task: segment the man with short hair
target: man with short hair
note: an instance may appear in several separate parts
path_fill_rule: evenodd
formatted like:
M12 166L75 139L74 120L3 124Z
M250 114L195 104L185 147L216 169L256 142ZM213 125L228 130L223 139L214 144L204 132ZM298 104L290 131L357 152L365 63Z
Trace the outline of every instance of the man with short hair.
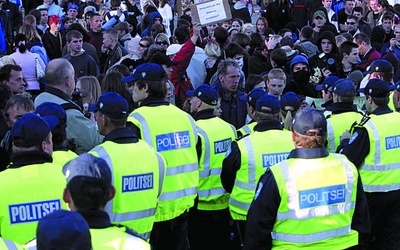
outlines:
M0 173L0 192L1 198L0 203L1 211L0 230L2 237L12 240L20 244L24 244L35 237L37 222L47 214L62 208L66 209L65 204L61 201L60 196L65 185L65 180L60 172L60 167L52 163L52 155L53 147L51 130L58 124L58 119L54 116L49 116L41 117L36 114L28 113L17 119L11 131L11 135L13 143L13 153L11 157L11 163L6 170Z
M383 44L381 50L381 54L384 55L390 52L392 52L397 56L395 57L400 58L400 27L398 24L394 29L394 33L395 37L390 39L390 41Z
M382 17L382 24L380 25L379 26L383 28L385 32L384 40L383 40L382 44L389 42L393 38L395 38L395 36L393 28L393 20L394 16L393 13L389 12L385 12Z
M66 59L71 63L74 68L76 80L83 76L93 76L97 77L100 73L99 72L99 68L93 57L89 55L86 51L82 49L83 43L83 35L79 31L75 30L70 30L66 35L67 47L68 45L70 53L62 57Z
M229 194L223 189L220 178L220 174L222 167L222 162L231 142L236 139L236 129L230 124L224 121L215 115L215 111L219 101L218 93L208 84L202 84L194 90L187 93L190 98L190 111L196 122L196 128L198 136L198 141L196 146L199 165L198 201L189 211L188 229L189 233L188 237L191 249L196 250L205 249L209 248L209 242L203 240L206 238L213 242L217 242L224 246L228 246L230 242L230 237L229 225L230 219L228 206Z
M109 29L104 31L103 34L103 40L101 50L100 62L101 68L100 73L104 73L124 56L128 54L127 50L118 42L118 32L115 28L111 28Z
M125 20L124 22L121 22L115 25L114 27L118 32L118 40L121 45L127 50L128 50L128 46L129 42L132 38L131 34L129 32L128 24Z
M238 247L248 240L246 235L247 221L248 210L253 199L257 182L265 171L265 169L286 159L290 152L294 147L291 138L291 132L283 130L280 121L281 106L278 97L266 94L257 100L256 104L255 115L256 125L252 134L243 137L232 143L226 155L222 165L221 180L223 187L230 195L229 204L230 214L233 221L232 232L234 232L232 241L235 247L229 249L241 249Z
M110 221L108 214L104 211L106 204L114 198L116 193L115 187L113 184L113 175L110 168L105 160L85 153L67 163L62 170L67 181L66 187L64 186L63 200L67 203L70 210L75 211L81 214L89 225L93 249L108 247L115 249L127 249L150 250L150 244L141 238L131 229L122 225L114 224ZM135 202L140 202L144 200L138 200Z
M89 38L89 42L95 47L99 56L101 55L102 49L103 36L102 31L102 17L100 14L96 13L90 17L90 30L88 33Z
M99 144L100 144L103 138L98 132L95 123L85 117L81 109L78 105L71 101L71 95L75 88L75 75L73 66L65 59L60 59L51 60L46 69L46 78L47 84L44 92L37 96L35 100L35 107L39 106L42 102L53 102L61 105L66 110L67 116L67 142L68 148L77 153L81 154L88 151Z
M361 32L360 31L358 28L359 24L358 19L357 17L353 15L349 15L346 20L346 23L348 30L347 32L351 34L353 37Z
M357 66L359 62L360 58L359 57L358 45L356 43L348 41L344 41L341 45L339 49L340 57L342 58L341 65L341 66L336 75L340 78L345 78L353 71L358 69Z
M353 14L353 10L355 6L355 0L345 0L344 3L344 8L339 11L338 16L339 31L342 33L343 32L347 32L348 30L348 26L346 25L347 17Z
M221 119L235 126L236 129L238 129L245 125L246 114L247 114L245 101L240 98L244 93L238 89L239 87L240 73L240 69L238 64L234 59L228 59L220 61L217 71L218 79L216 83L213 87L218 93L221 100L221 111L222 109Z
M114 185L116 187L114 200L113 198L104 209L109 215L112 222L124 225L134 230L147 241L150 237L150 233L155 219L155 213L165 177L166 165L164 158L158 153L154 152L144 140L139 140L135 134L130 128L126 127L126 120L128 116L128 103L122 96L114 92L105 92L100 96L98 101L90 106L89 110L95 112L95 116L98 129L101 134L105 136L103 143L92 149L89 153L102 158L106 160L113 173Z
M348 157L359 169L368 203L371 220L371 233L368 238L370 242L369 249L396 249L400 247L400 222L398 219L400 215L400 181L399 158L400 148L398 145L398 139L400 132L400 127L397 125L400 118L399 112L394 112L388 107L390 91L390 87L388 83L380 79L370 79L365 87L358 90L365 95L365 104L368 115L354 128L351 139L348 130L343 134L338 151Z
M331 87L340 79L336 76L331 75L333 76L330 76L326 77L322 83L315 86L315 90L317 91L321 91L322 95L322 98L324 102L324 103L320 106L324 108L324 114L326 117L331 114L333 103L333 101Z
M365 21L364 14L364 10L362 6L356 6L353 11L353 15L357 17L358 21L358 28L361 32L365 34L370 38L372 33L372 29L370 25L369 25L367 21Z
M40 11L41 15L40 22L38 22L37 27L39 29L43 32L43 34L45 33L48 28L49 30L48 19L48 10L46 9L37 9Z
M313 29L313 34L311 40L314 44L316 44L319 37L321 28L325 25L326 21L327 21L325 13L321 10L316 10L318 11L315 11L312 18L314 26Z
M6 84L10 89L13 94L23 93L26 90L27 84L24 80L22 69L19 65L7 64L0 68L0 82L2 82Z
M198 160L196 152L197 135L194 121L190 115L166 101L165 102L166 88L166 73L161 65L153 63L144 63L137 67L132 75L122 78L122 82L127 82L134 101L139 104L139 108L135 109L129 116L128 120L132 123L137 136L147 142L150 146L164 157L167 163L167 173L163 187L163 192L160 197L156 213L156 221L153 226L150 242L155 249L188 249L186 238L188 234L187 225L187 211L193 206L197 191L199 177L198 168Z
M78 6L76 4L70 3L67 6L67 11L66 15L70 20L73 23L78 23L83 26L82 27L86 29L86 23L83 19L79 18L78 17Z
M269 71L266 83L266 86L268 90L268 94L272 95L280 99L281 96L286 85L286 75L284 71L280 68L274 68Z
M267 94L264 88L253 88L248 94L244 95L241 96L241 100L245 100L247 105L247 114L246 121L247 119L247 124L243 126L239 129L237 130L238 138L240 138L246 135L250 134L254 132L254 128L257 124L256 120L255 119L255 112L256 104L257 100L266 94Z
M381 54L374 48L371 46L371 42L369 37L365 34L364 33L360 33L354 36L354 42L358 45L358 49L360 57L361 57L361 61L358 65L358 68L363 72L365 71L367 67L371 65L373 61L377 60L381 58Z
M337 154L329 154L324 147L327 134L327 124L323 113L310 107L306 107L297 111L293 119L292 138L295 148L289 154L287 159L268 168L258 183L255 197L248 212L247 221L246 241L243 249L300 248L343 249L365 245L364 235L370 232L370 223L367 204L360 177L356 168L345 156ZM325 196L326 192L339 195L334 197L330 195ZM324 197L317 201L315 196Z

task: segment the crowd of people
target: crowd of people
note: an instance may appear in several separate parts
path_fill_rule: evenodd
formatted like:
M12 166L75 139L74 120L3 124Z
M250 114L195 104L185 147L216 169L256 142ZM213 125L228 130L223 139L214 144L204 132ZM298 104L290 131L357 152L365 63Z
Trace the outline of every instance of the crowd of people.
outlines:
M400 114L400 5L381 0L256 1L238 0L228 1L232 18L201 25L193 8L204 1L169 0L109 0L54 0L35 1L0 0L0 249L225 249L311 248L316 249L400 249L400 125ZM254 2L259 6L259 13L254 12Z

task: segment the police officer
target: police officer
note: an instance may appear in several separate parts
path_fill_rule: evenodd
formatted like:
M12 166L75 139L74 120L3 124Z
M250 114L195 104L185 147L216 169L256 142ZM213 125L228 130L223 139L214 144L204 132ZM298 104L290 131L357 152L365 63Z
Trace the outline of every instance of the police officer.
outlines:
M112 171L113 175L113 182L116 189L116 193L115 198L109 201L105 209L109 214L111 221L122 224L131 228L140 234L143 238L148 239L155 219L155 213L159 196L161 192L161 185L164 181L166 164L162 156L154 151L145 141L139 140L132 130L125 126L129 108L126 100L120 95L114 92L106 92L99 97L99 99L96 104L90 106L91 111L94 111L98 128L100 133L105 136L103 143L88 152L106 160Z
M280 103L277 97L266 94L258 100L256 104L255 116L257 123L252 134L246 136L232 143L230 149L227 153L223 163L221 178L222 184L226 191L231 194L229 202L230 215L234 222L233 230L234 236L233 240L235 245L232 249L239 249L242 244L245 237L246 219L248 209L254 196L257 182L267 167L271 166L285 159L289 153L293 148L293 144L291 140L291 133L288 131L283 131L280 121Z
M198 200L194 207L192 207L189 213L189 242L192 250L201 249L219 249L220 245L225 246L229 243L229 224L230 218L228 206L229 195L223 188L220 179L222 164L225 154L232 141L236 139L236 131L235 127L219 118L214 115L214 110L217 106L219 99L217 91L207 84L202 84L194 90L187 91L187 95L191 96L190 103L190 110L196 122L199 139L196 147L199 160L199 175ZM208 243L213 242L213 244Z
M339 79L329 90L332 94L333 101L332 114L327 117L327 149L330 153L334 153L340 143L340 137L346 130L350 130L355 123L361 120L363 116L362 112L358 110L357 106L353 104L354 99L356 92L354 83L350 80L346 79Z
M52 115L57 117L59 121L57 125L52 131L53 153L52 155L53 159L53 164L59 166L63 166L69 161L78 156L77 154L69 149L65 144L66 140L66 132L67 116L65 110L58 104L50 102L45 102L36 107L35 112L41 116L47 116Z
M400 113L394 112L388 107L390 91L388 83L379 79L371 79L364 88L358 90L365 95L365 104L369 117L361 121L359 126L355 127L354 132L351 139L348 132L343 135L342 143L339 150L349 158L359 169L368 202L371 219L371 227L372 231L370 239L371 240L370 249L400 249L400 243L400 162L398 156L400 152L400 129L399 125Z
M47 214L67 206L59 199L66 181L60 172L60 167L52 164L52 153L53 147L51 130L58 124L58 119L54 116L46 116L41 118L37 114L27 113L16 120L11 131L11 135L13 142L13 153L11 157L12 164L4 171L0 173L0 219L0 233L2 237L17 242L15 243L23 244L35 237L37 221Z
M289 155L287 159L268 168L259 181L255 197L248 212L246 238L244 249L298 248L327 249L346 249L359 244L359 234L368 233L369 229L368 209L359 176L356 168L345 156L337 154L329 154L324 147L327 131L326 119L322 113L310 107L298 110L293 120L292 139L296 147Z
M77 211L84 217L90 228L91 238L93 249L103 249L107 248L118 249L127 249L150 250L150 245L144 240L139 237L132 229L119 225L112 224L108 215L104 210L106 203L114 198L116 192L115 188L112 184L112 174L110 168L105 160L85 153L67 163L63 168L63 172L67 181L67 185L63 194L63 198L71 211Z
M248 134L250 134L255 131L253 130L257 123L255 120L255 108L257 100L261 97L266 94L266 91L262 88L254 88L254 89L250 91L247 95L242 95L239 99L244 100L247 102L247 117L251 119L248 123L237 130L237 133L239 138Z
M321 91L322 95L322 98L324 102L321 106L324 110L324 115L327 116L330 114L331 114L333 104L332 93L329 89L340 79L336 76L327 76L322 83L315 86L315 90L320 91Z
M154 149L164 157L167 163L166 177L163 186L163 192L160 197L156 213L156 222L153 227L150 240L154 249L188 249L187 238L187 210L193 206L196 195L199 178L198 167L198 160L196 151L197 135L193 118L188 114L164 100L166 92L165 71L161 65L153 63L146 63L137 67L132 75L122 78L122 82L127 82L132 93L133 100L141 105L129 115L128 121L132 122L137 135L148 143Z

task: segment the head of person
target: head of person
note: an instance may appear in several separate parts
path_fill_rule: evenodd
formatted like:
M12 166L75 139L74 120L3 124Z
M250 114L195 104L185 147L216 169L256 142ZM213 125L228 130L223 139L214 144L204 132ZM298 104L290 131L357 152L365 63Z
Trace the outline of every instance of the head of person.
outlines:
M382 59L378 60L375 60L370 66L367 72L370 74L369 79L372 79L377 78L382 80L386 82L392 82L393 80L394 69L392 65L389 61Z
M207 64L208 62L207 68L212 68L214 65L217 59L221 54L221 47L216 42L210 41L205 46L204 51L206 54L208 59L207 60Z
M341 102L346 103L353 103L355 95L356 95L356 89L354 84L352 80L346 79L340 79L328 90L332 92L333 103L337 103Z
M248 36L249 36L254 32L254 28L253 24L249 23L244 23L246 24L243 24L241 31L241 33L243 33L247 35Z
M154 39L156 44L160 45L163 49L164 50L166 50L170 44L169 38L168 38L167 34L163 33L160 33L156 35L155 39Z
M258 123L269 120L273 120L280 121L280 110L281 108L280 103L278 98L274 96L267 94L265 94L257 100L255 108L255 114L254 118L257 122Z
M157 98L164 99L166 94L166 84L165 84L167 76L164 69L160 64L154 63L145 63L140 65L133 71L132 75L122 78L121 81L127 83L132 94L134 102L139 103L146 98L150 96Z
M68 3L67 10L67 15L70 19L75 20L77 18L78 12L78 6L75 4L70 3L69 5Z
M128 24L128 23L124 21L125 22L121 22L115 25L114 28L117 30L118 34L118 39L120 39L125 35L129 33Z
M358 23L358 19L357 17L353 15L349 15L348 17L347 15L346 24L348 28L348 31L353 34L353 33L357 31L359 22Z
M267 27L268 29L268 22L266 18L264 17L259 17L256 22L256 31L261 34L262 34Z
M146 51L153 43L154 45L154 39L151 37L144 37L142 38L141 38L138 44L137 50L138 54L144 57Z
M304 26L300 31L300 36L299 36L301 41L306 40L311 40L313 32L313 31L312 27L308 26Z
M388 34L392 31L393 23L393 17L394 17L393 13L389 12L385 12L382 17L382 26L386 33Z
M113 92L106 92L101 95L96 103L89 106L89 110L95 113L96 120L99 132L103 135L106 135L117 128L125 127L127 117L129 113L128 103L125 98L117 93Z
M276 48L271 52L270 59L272 67L277 68L281 68L285 67L288 61L288 57L286 52L285 50L280 48Z
M13 141L13 153L19 153L33 151L41 151L51 156L53 151L52 135L51 131L58 123L58 118L54 116L48 116L40 117L39 115L32 113L26 113L17 119L14 124L11 130L11 137Z
M50 32L54 33L53 34L60 31L61 25L61 18L57 15L52 15L48 17L48 23L50 27Z
M371 42L369 37L364 33L360 33L356 35L355 34L354 41L358 46L359 55L365 55L371 48Z
M247 104L247 113L251 119L255 120L256 103L258 99L267 94L267 93L264 88L254 88L246 95L241 96L240 98L241 100L245 100Z
M239 31L241 30L244 23L243 20L242 20L239 18L234 18L232 19L232 23L231 27L237 29Z
M17 119L23 115L27 113L32 113L35 109L34 104L29 94L27 93L22 93L20 94L12 95L5 104L4 109L4 114L8 127L11 128L14 124Z
M162 65L167 75L167 77L169 77L172 71L172 66L175 66L179 63L172 61L171 60L169 56L168 56L163 52L159 51L159 52L154 53L150 58L148 62L152 63L156 63Z
M41 41L41 37L40 36L36 30L36 28L31 25L23 24L19 29L19 33L24 34L26 37L27 45L28 45L35 40Z
M75 75L74 68L68 60L61 58L57 59L54 59L50 61L45 70L46 80L48 85L58 89L70 96L75 89Z
M321 28L324 24L325 26L326 21L327 21L325 13L321 10L318 10L314 12L313 17L313 22L316 27Z
M237 43L233 42L231 42L226 46L224 50L226 58L229 58L235 60L238 64L240 69L242 69L244 64L244 56L246 52L244 48Z
M42 117L49 116L53 116L57 117L58 121L58 124L52 130L52 139L53 145L54 147L58 147L62 146L66 139L66 135L67 117L65 110L58 104L50 102L45 102L36 107L35 113L41 116Z
M342 43L339 49L340 55L342 59L342 62L346 62L352 65L354 65L358 64L360 60L359 55L358 46L356 43L348 41L346 41Z
M29 14L25 16L24 19L24 24L28 24L33 26L36 27L36 19L34 15Z
M292 138L294 142L296 148L313 148L324 147L325 142L327 137L327 124L325 116L322 112L311 107L305 107L305 108L298 110L295 115L292 122Z
M344 3L344 8L347 13L352 13L353 10L355 6L355 0L345 0Z
M326 102L332 99L332 94L330 90L329 89L340 79L336 76L327 76L322 83L318 85L316 85L315 89L322 92L322 97L324 102Z
M369 6L374 13L377 13L378 12L378 8L377 3L378 5L378 0L370 0L369 2Z
M82 103L85 104L96 103L99 98L101 94L101 88L99 83L96 77L92 76L83 76L78 79L76 83L76 87L75 90L84 93L83 97L82 98Z
M232 43L236 43L240 45L244 50L245 48L245 52L248 52L250 50L250 46L251 38L250 39L251 34L249 35L248 35L244 33L238 33L232 36L231 44Z
M239 65L235 60L228 58L229 59L222 60L219 62L217 70L217 75L223 90L228 93L235 93L238 89L240 77L240 69Z
M190 113L193 114L200 111L208 109L210 109L214 110L218 104L219 98L218 92L208 84L201 84L194 90L189 90L185 93L190 97Z
M227 42L229 35L228 30L222 27L217 27L214 29L214 33L213 35L215 39L216 42L222 47Z
M101 15L98 13L94 13L90 18L90 26L92 31L96 32L100 32L101 30L103 20ZM87 8L86 6L85 10Z
M268 91L268 94L273 95L279 98L280 98L286 85L286 75L284 71L280 68L274 68L269 71L268 75L268 79L266 83Z
M71 30L67 32L66 37L67 45L73 53L78 53L82 51L83 41L83 37L82 33L76 30Z
M62 170L66 178L67 184L64 190L63 199L68 205L68 206L71 211L87 210L102 210L108 201L114 198L115 194L115 189L112 185L112 174L110 168L105 160L94 156L90 154L85 153L65 164Z
M90 250L92 249L90 229L88 224L84 218L79 213L65 210L57 210L40 219L36 231L36 244L38 250L55 249L75 249Z
M266 85L264 77L258 74L254 74L250 73L246 79L245 90L244 92L247 93L256 88L266 89Z
M118 32L116 29L112 28L108 29L103 32L103 42L102 44L104 48L111 50L117 45L118 41Z
M299 109L301 105L301 101L297 94L289 91L282 95L281 100L280 98L281 111L282 117L283 115L283 120L284 128L290 131L292 130L292 118Z
M398 26L395 26L394 31L395 36L397 44L400 44L400 25L396 25Z
M363 73L359 70L355 70L351 72L347 77L350 81L352 81L356 88L356 90L359 89L360 84L364 77Z
M41 14L41 17L39 23L41 25L46 25L48 22L48 10L44 8L39 10Z
M305 56L301 55L297 55L291 60L290 65L290 71L292 72L293 80L296 83L305 83L309 81L310 77L310 71L308 59Z
M386 81L379 79L370 79L365 87L366 88L360 88L357 92L363 93L365 97L365 106L368 112L368 113L372 113L376 108L381 107L385 107L388 105L390 92L391 89L389 85Z
M220 23L220 27L221 27L227 30L231 27L231 20L225 20Z
M320 35L317 41L317 46L320 51L326 54L336 53L337 50L335 36L333 32L326 30L328 31L323 31Z
M24 80L22 69L19 65L11 64L7 64L0 68L0 81L6 84L14 94L19 93L21 93L25 91L27 85L25 81Z
M25 53L27 49L27 39L25 35L20 33L15 36L13 41L14 45L14 47L17 51L21 53Z
M206 26L207 31L209 35L213 35L211 34L215 31L213 30L219 25L216 23L212 24L210 24Z
M356 6L353 11L353 15L357 17L359 23L364 17L364 11L363 7L359 6Z
M332 0L322 0L322 3L323 7L327 8L325 9L330 9L332 5Z

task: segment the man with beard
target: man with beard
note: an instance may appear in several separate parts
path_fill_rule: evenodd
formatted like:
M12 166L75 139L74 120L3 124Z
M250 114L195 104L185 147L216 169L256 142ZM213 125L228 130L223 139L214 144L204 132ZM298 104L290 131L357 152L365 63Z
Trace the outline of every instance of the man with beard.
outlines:
M310 76L310 66L308 61L306 57L302 55L296 55L291 61L290 66L290 70L292 74L292 81L288 82L283 92L284 93L291 91L299 95L300 99L303 99L307 96L317 98L317 92L314 85L309 82Z

